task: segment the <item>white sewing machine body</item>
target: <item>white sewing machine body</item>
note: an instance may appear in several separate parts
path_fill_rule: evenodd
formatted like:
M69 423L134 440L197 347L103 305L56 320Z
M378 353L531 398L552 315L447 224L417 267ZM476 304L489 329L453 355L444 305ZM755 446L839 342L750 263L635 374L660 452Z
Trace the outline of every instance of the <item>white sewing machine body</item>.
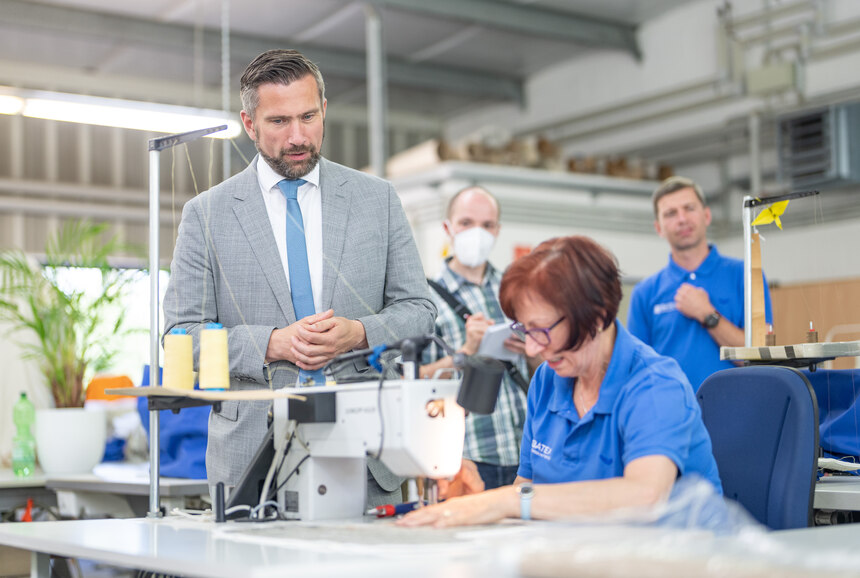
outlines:
M394 473L401 476L448 477L460 470L465 428L464 410L456 401L461 380L435 380L393 380L384 382L381 391L378 380L344 385L291 388L284 391L307 397L307 402L285 399L274 399L274 432L275 460L280 461L288 444L289 450L278 472L275 484L279 508L288 519L314 520L359 517L364 514L367 478L366 457L379 455L382 462Z

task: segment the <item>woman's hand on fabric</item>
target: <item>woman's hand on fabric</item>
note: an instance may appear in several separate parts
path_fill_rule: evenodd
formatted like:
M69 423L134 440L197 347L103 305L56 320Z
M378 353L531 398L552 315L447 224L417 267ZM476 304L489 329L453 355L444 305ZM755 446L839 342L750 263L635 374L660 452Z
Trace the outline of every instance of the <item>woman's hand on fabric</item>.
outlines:
M498 489L467 496L452 498L435 505L422 507L412 511L395 523L400 526L410 527L417 526L432 526L436 528L442 528L454 526L489 524L497 522L506 517L505 509L501 506L508 492L512 498L515 494L512 486L506 486Z

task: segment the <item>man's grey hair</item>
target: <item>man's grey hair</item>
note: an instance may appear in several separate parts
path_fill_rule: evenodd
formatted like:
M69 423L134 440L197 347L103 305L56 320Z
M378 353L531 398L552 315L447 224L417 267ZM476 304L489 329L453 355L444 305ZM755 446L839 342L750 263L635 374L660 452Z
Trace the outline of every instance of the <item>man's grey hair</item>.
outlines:
M707 206L701 187L695 182L688 178L680 176L674 176L666 179L662 182L652 195L652 201L655 217L658 217L658 204L660 199L667 195L683 189L689 188L693 189L696 195L703 206Z
M245 70L240 81L240 96L243 109L250 118L254 119L256 109L259 104L259 96L258 89L261 84L272 83L286 85L310 75L315 79L318 89L321 108L325 99L325 87L322 75L317 66L298 51L287 49L273 49L265 52L256 57Z

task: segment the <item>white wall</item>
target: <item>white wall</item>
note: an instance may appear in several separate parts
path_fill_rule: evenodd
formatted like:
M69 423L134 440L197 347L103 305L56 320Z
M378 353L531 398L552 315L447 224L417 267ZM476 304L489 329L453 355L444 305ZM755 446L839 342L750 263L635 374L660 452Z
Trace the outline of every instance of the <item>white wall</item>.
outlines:
M718 48L719 23L716 11L720 1L700 0L679 7L641 25L638 35L644 58L638 63L627 54L615 51L592 53L552 67L534 76L526 85L526 106L522 109L512 105L482 108L452 119L446 124L445 137L454 142L489 126L495 126L516 133L586 114L706 80L717 80L726 73L723 54ZM680 113L674 117L576 141L567 152L609 152L630 147L631 143L648 142L683 133L688 134L708 126L717 126L752 109L766 110L772 104L759 98L738 98L703 111ZM860 50L844 56L811 60L805 72L807 98L860 86L860 66L856 65ZM860 17L860 3L853 0L823 0L825 22L836 24ZM733 0L734 15L759 11L764 4L762 0ZM761 66L754 51L746 63L749 68ZM660 107L661 102L650 106L641 106L637 112L644 113ZM817 44L824 47L828 41L825 37Z
M527 106L521 110L511 105L472 111L447 123L446 138L453 142L492 126L516 135L550 123L579 116L706 79L718 79L725 72L718 40L719 24L716 9L722 2L704 0L684 5L642 25L638 35L644 56L640 64L624 53L607 51L577 58L540 73L526 84ZM860 221L817 222L815 226L797 227L787 226L782 232L772 227L761 230L767 240L764 246L764 267L771 280L787 283L860 276ZM782 106L802 104L792 97L765 99L736 96L708 107L565 142L565 154L603 154L664 141L682 135L693 135L726 126L729 121L742 122L750 111L779 110ZM854 90L860 100L860 47L848 55L833 57L812 57L805 70L805 95L807 99ZM655 234L637 235L593 231L593 236L615 251L626 274L637 278L664 266L668 250ZM860 19L860 2L853 0L822 0L824 27ZM700 181L708 194L723 190L717 159L674 168ZM560 232L539 225L503 229L498 259L503 261L515 239L539 240ZM739 150L727 163L730 178L747 178L749 174L748 150ZM725 254L742 257L742 235L735 233L715 239ZM651 113L667 102L640 106L610 117L615 122ZM762 10L764 0L734 0L732 4L735 16ZM745 62L750 69L761 65L760 52L751 51ZM774 168L776 161L773 151L763 150L763 167ZM812 48L826 48L833 38L816 38ZM577 123L577 129L593 128L596 124L587 119ZM740 218L732 203L727 208L729 218ZM799 200L790 210L806 210ZM860 186L846 194L856 194L860 204ZM715 215L723 213L723 207L714 206Z
M842 221L831 224L823 224L781 231L774 227L759 231L764 239L762 243L762 265L769 282L777 282L781 284L794 284L818 280L855 278L860 277L860 223L853 221ZM739 239L721 241L720 248L724 253L742 258L743 239Z
M648 235L614 232L593 228L542 224L538 226L505 220L504 210L500 234L489 259L497 268L505 269L513 259L515 247L520 246L536 247L540 243L553 237L575 235L588 235L616 254L623 277L638 281L666 265L668 258L668 248L664 241L655 234ZM441 211L436 217L412 224L426 274L432 278L439 271L443 253L449 242L442 228L444 217ZM498 189L488 185L489 190L494 192Z
M618 51L608 51L591 54L562 63L534 76L526 85L526 108L521 111L515 105L482 109L451 120L446 126L446 137L454 141L488 125L497 125L515 132L568 118L688 83L713 77L717 73L714 36L716 21L713 15L715 2L703 1L685 5L643 25L638 35L644 58L639 64L629 54Z

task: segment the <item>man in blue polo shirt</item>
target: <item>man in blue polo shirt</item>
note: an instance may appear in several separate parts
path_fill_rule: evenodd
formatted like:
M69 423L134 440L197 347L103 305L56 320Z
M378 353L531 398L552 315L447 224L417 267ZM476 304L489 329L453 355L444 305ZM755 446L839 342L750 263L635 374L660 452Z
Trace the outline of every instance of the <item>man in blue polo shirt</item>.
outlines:
M705 203L701 188L692 180L682 177L673 177L664 181L652 196L656 232L669 243L671 251L668 266L638 284L633 290L628 317L628 328L631 333L654 348L658 353L676 358L696 391L706 377L718 370L733 367L732 362L719 360L720 346L744 346L744 272L743 261L723 256L707 240L707 228L711 222L711 212ZM765 283L766 321L772 322L769 292Z

